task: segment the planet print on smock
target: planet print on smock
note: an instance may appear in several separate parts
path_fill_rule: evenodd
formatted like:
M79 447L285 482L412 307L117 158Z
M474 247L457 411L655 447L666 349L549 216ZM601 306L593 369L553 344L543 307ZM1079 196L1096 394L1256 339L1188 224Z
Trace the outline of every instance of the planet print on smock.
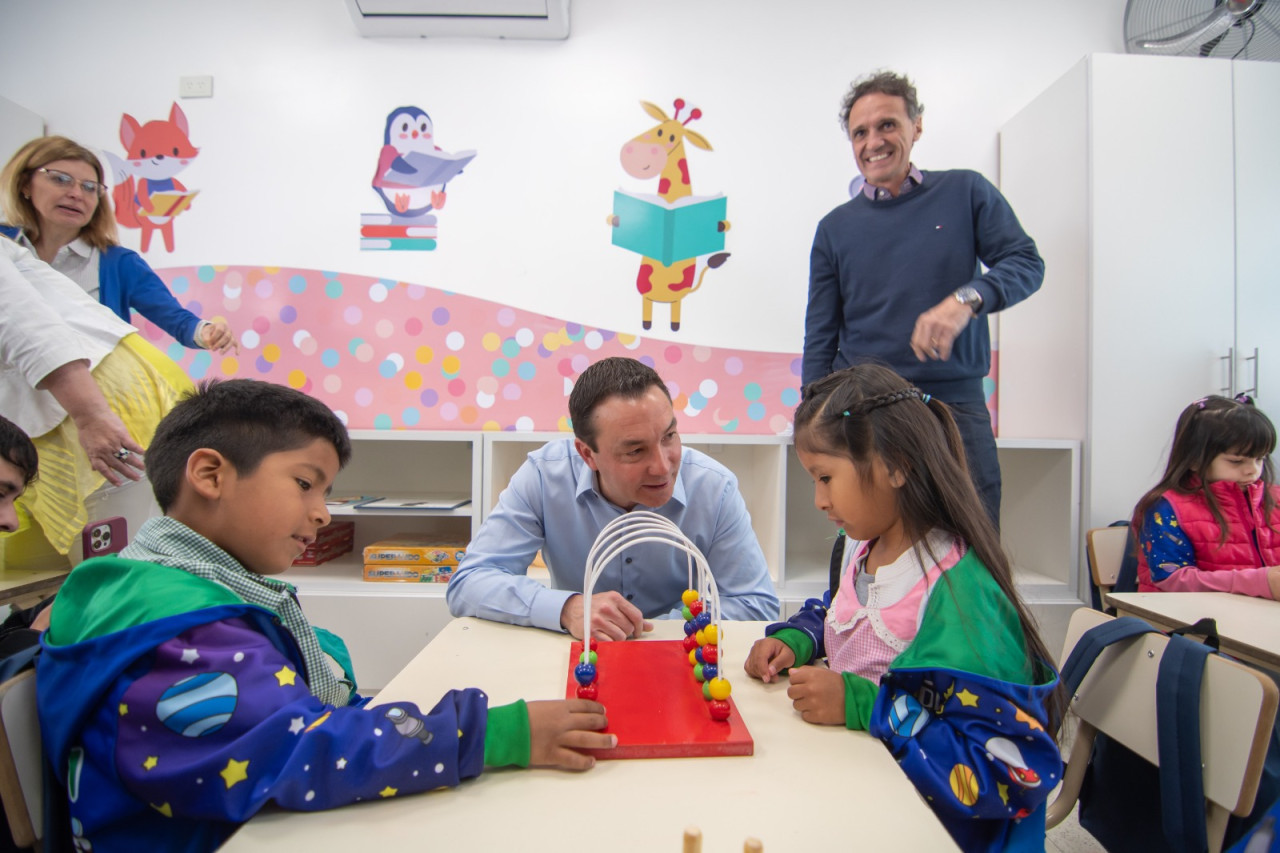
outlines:
M238 698L238 684L230 674L223 672L209 672L188 677L177 682L162 693L156 705L157 716L167 728L185 737L198 737L214 733L229 721L235 709Z

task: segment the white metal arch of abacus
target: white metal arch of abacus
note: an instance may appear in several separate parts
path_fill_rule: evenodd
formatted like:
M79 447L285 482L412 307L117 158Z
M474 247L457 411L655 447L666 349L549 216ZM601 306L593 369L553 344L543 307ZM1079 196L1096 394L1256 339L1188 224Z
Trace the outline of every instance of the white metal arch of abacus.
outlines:
M589 684L594 681L595 672L591 657L591 604L594 584L606 567L628 547L645 543L667 544L686 555L687 575L687 591L693 591L703 602L710 619L699 631L715 626L712 638L707 644L698 643L700 647L712 646L718 649L721 617L718 586L705 557L693 542L670 520L654 512L637 510L625 514L607 524L597 537L588 555L584 573L583 596L583 651L579 666L590 666L591 679L584 683L582 677L577 678L580 684ZM716 667L716 676L708 681L709 697L713 703L727 700L731 689L728 680L720 676L721 660L718 651L712 662ZM718 719L727 718L727 705L719 714L720 709L713 706L713 716ZM691 663L695 653L690 650ZM687 608L692 602L683 601ZM695 633L686 629L687 636Z

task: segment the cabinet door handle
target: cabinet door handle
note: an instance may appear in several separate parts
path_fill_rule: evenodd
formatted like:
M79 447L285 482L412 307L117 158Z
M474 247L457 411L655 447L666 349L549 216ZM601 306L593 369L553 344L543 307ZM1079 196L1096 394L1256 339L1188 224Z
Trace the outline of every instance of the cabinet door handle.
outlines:
M1234 397L1235 393L1234 389L1235 383L1235 372L1234 349L1230 347L1226 356L1219 358L1226 362L1227 370L1227 385L1221 389L1223 396Z
M1259 350L1256 346L1253 351L1253 355L1244 359L1247 362L1253 362L1253 382L1252 387L1243 390L1241 393L1249 395L1256 398L1258 395L1259 371Z

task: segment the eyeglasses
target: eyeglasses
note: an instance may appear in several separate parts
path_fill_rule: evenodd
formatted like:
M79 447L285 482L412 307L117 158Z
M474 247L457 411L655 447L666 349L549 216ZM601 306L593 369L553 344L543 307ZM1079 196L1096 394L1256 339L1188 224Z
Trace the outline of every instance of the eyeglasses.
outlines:
M64 190L70 188L76 183L86 195L97 195L105 190L104 185L98 181L88 180L77 180L73 176L58 170L41 167L35 170L43 174L57 187Z

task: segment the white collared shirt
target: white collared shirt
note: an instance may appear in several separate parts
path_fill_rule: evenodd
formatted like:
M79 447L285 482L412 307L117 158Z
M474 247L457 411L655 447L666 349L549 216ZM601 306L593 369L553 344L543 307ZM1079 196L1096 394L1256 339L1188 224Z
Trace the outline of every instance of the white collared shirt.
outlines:
M76 360L87 361L91 369L97 366L125 336L137 331L67 277L59 273L18 242L5 238L0 239L0 410L33 438L48 432L66 417L66 412L48 391L36 391L36 385L55 369Z
M76 282L84 291L97 300L99 293L99 251L82 238L78 237L70 243L60 248L49 265L54 269ZM34 255L38 255L36 248L31 242L25 232L20 232L16 239Z

